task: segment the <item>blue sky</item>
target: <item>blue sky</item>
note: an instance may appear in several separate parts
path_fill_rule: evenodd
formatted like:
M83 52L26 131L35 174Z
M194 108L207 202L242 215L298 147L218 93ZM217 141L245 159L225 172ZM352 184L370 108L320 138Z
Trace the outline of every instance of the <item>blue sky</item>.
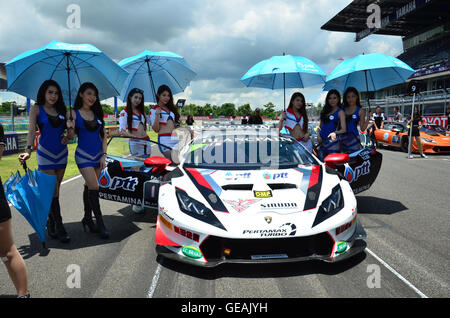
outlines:
M245 87L239 80L251 66L264 59L283 53L307 57L315 62L328 74L343 60L362 53L378 52L396 56L402 52L401 37L371 35L360 42L354 42L354 34L324 31L319 28L352 1L348 0L208 0L124 1L98 0L94 1L34 0L20 0L12 1L0 0L1 5L0 52L0 62L6 62L25 51L41 47L54 40L72 43L91 43L116 61L135 55L147 49L154 51L171 51L183 56L199 75L183 93L178 94L175 98L186 98L188 103L220 105L228 101L238 105L249 103L254 108L272 101L280 110L283 105L283 92ZM70 28L66 22L71 13L66 10L72 3L80 7L80 28ZM301 89L308 101L315 103L323 101L324 95L320 87ZM0 93L0 101L12 98L5 93ZM288 90L286 94L288 100L294 90Z

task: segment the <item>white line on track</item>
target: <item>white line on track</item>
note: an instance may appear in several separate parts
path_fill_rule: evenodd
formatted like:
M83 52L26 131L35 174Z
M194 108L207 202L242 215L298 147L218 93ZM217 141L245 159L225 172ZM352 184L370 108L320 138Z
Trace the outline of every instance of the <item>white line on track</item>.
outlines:
M407 285L411 288L422 298L429 298L417 288L405 278L400 274L396 271L384 261L373 252L370 249L366 248L365 251L366 251L370 254L384 266L390 271Z
M162 268L161 264L159 263L158 263L154 276L153 275L152 283L149 290L147 294L147 298L152 298L157 286L157 285L160 275Z

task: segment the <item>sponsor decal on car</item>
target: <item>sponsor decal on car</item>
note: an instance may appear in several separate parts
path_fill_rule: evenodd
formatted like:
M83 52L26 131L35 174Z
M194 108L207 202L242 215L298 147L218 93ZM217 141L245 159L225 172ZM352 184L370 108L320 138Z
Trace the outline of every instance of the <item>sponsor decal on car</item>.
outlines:
M267 198L272 197L272 191L270 190L266 190L268 191L254 191L254 196L258 198Z
M296 202L285 202L283 203L261 203L260 205L261 209L265 210L282 209L295 209L298 207Z
M190 246L183 246L182 248L182 252L186 257L194 259L199 259L203 257L202 253L198 248Z
M338 254L342 254L346 252L348 248L348 243L345 241L341 241L337 243L336 252L334 253Z
M132 205L142 205L142 200L140 199L127 197L125 196L112 194L99 192L99 197L102 199L124 203Z
M270 180L283 179L288 177L288 173L287 172L279 173L274 173L273 175L267 172L266 171L263 175L264 180Z
M248 179L251 177L251 173L249 172L241 173L237 173L227 172L224 177L226 181L236 181L242 179Z
M230 200L222 200L224 201L233 207L237 212L241 212L245 210L255 203L260 201L260 199L255 199L245 200L239 199L238 201Z
M370 161L364 161L362 165L355 167L353 170L350 166L346 165L346 170L345 168L344 176L348 182L352 182L358 180L359 177L370 173Z
M296 225L291 223L286 223L276 229L261 229L244 230L242 234L245 235L258 235L261 237L279 237L294 236L296 233Z
M122 189L127 191L134 192L136 187L138 184L138 178L133 177L129 177L123 178L115 176L116 177L111 178L106 168L101 172L101 174L98 181L100 187L105 188L107 188L111 190Z

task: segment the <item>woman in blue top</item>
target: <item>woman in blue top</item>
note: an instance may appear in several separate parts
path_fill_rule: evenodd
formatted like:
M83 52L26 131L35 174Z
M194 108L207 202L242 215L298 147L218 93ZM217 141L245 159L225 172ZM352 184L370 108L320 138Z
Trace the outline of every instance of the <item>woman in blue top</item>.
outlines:
M368 120L365 119L366 115L365 110L362 109L360 102L359 93L357 89L353 87L348 87L344 93L343 98L343 109L345 114L347 131L343 140L343 151L346 153L352 153L359 150L361 147L359 135L359 131L365 131L368 125ZM359 124L359 130L357 129Z
M40 87L37 95L36 104L30 109L29 118L29 129L27 137L27 143L26 152L19 156L19 161L23 163L30 158L36 136L36 126L41 133L36 153L38 169L44 173L57 176L57 181L47 224L47 231L50 237L57 238L64 243L70 242L70 238L63 225L60 209L59 198L60 185L64 175L67 163L68 153L67 144L69 140L64 134L66 127L66 118L67 112L62 95L61 89L57 82L53 80L46 80Z
M339 91L332 89L327 94L325 104L320 116L318 142L321 143L320 151L324 160L328 154L338 152L340 151L340 145L336 135L341 135L346 133L345 113L341 108L341 97Z
M67 127L74 127L78 137L78 144L75 154L75 160L80 172L84 179L85 183L83 195L84 210L85 214L82 223L84 230L87 226L91 232L100 233L101 238L108 238L109 234L106 229L103 220L99 202L99 190L98 179L102 171L106 166L106 159L107 145L103 115L103 111L98 96L98 90L94 84L90 83L83 83L80 87L74 103L74 110L72 113L73 121L67 121ZM96 224L93 223L91 212L95 214Z

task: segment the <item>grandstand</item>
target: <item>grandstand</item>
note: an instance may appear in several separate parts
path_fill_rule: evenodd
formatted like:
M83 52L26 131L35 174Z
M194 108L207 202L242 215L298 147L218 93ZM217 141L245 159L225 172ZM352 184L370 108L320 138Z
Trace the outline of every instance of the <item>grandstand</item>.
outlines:
M402 36L403 52L398 57L417 71L407 80L420 80L422 91L417 100L418 104L429 121L443 125L447 125L447 119L443 116L450 104L450 0L355 0L320 28L324 30L355 33L355 42L373 34ZM398 106L402 114L410 114L412 99L406 95L407 84L392 86L378 91L369 93L370 105L377 105L382 107L385 114L392 117L394 107ZM367 20L372 13L366 9L371 4L377 4L381 10L381 27L369 29ZM366 100L366 93L361 93L362 100Z

